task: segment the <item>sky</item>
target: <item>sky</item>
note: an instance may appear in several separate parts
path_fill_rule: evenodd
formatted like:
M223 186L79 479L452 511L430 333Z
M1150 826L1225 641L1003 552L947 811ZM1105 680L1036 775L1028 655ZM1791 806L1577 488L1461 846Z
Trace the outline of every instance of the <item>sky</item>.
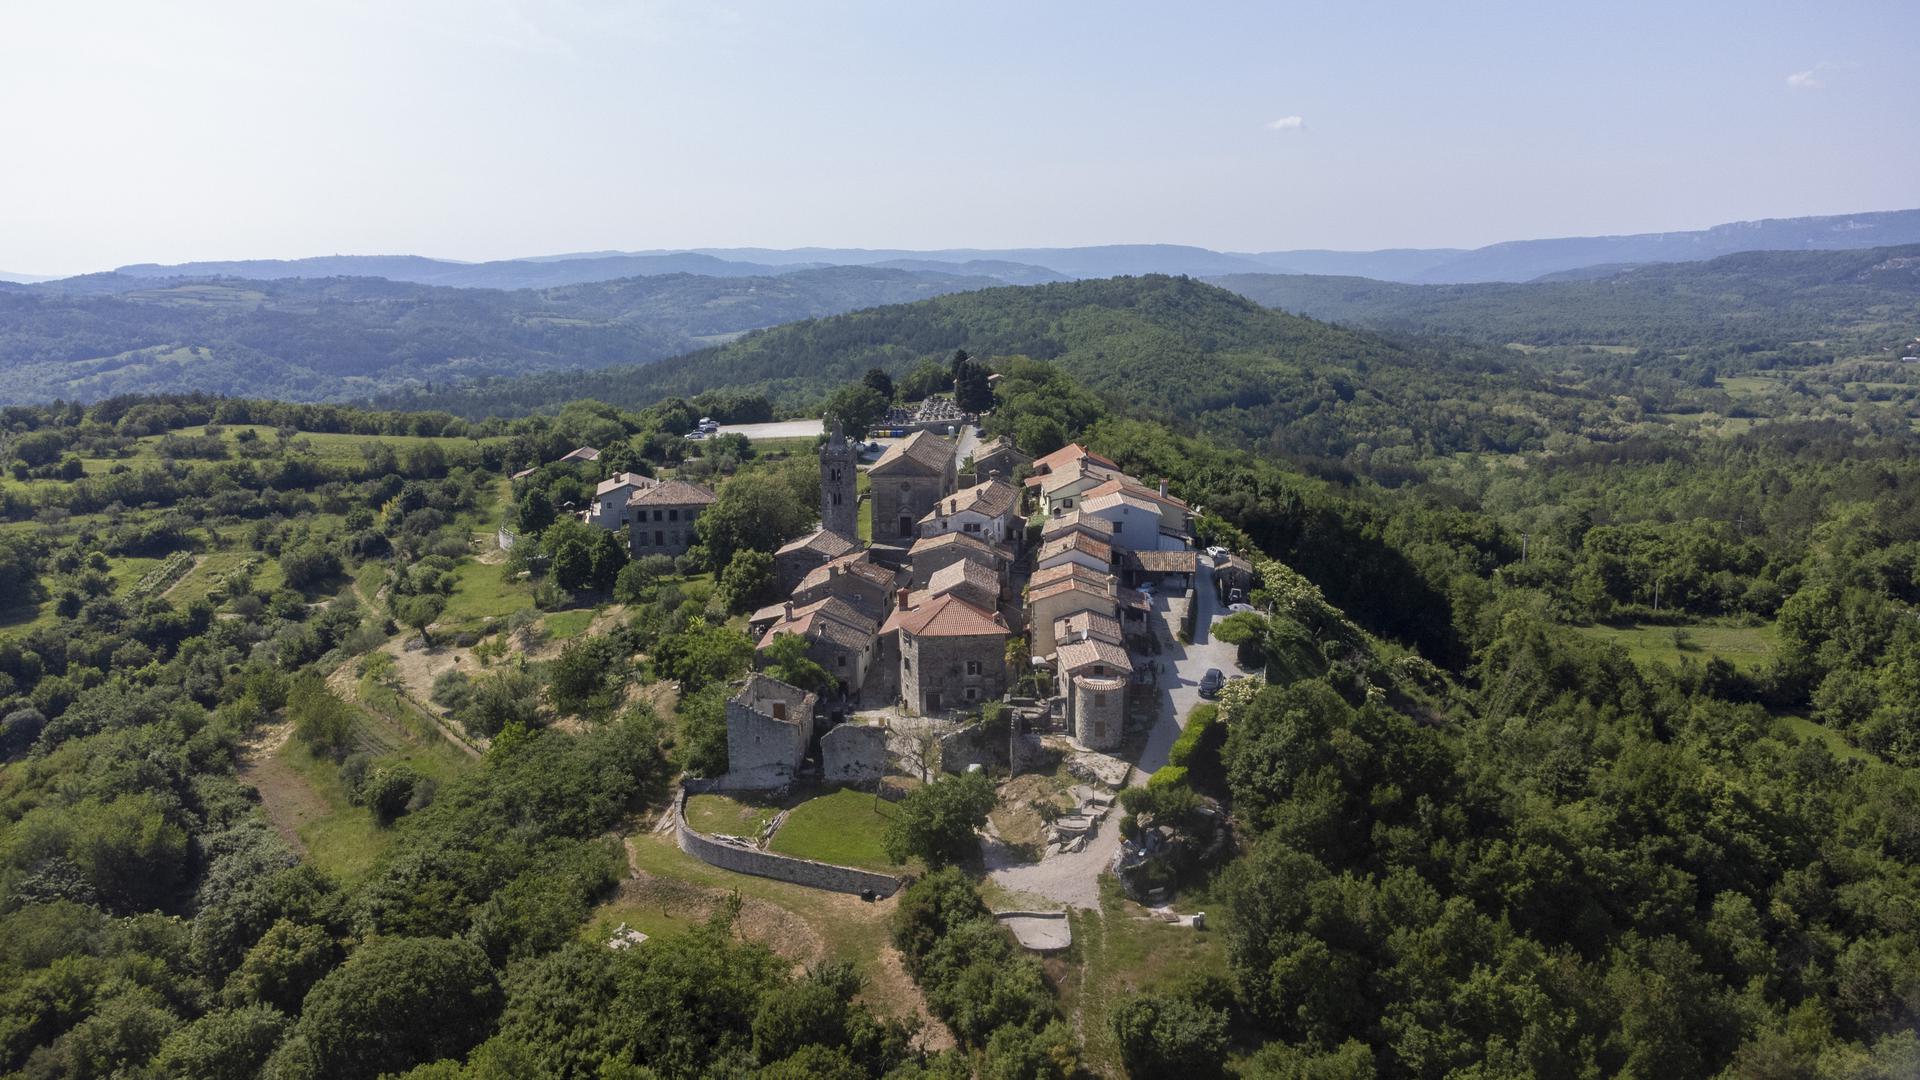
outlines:
M1701 228L1730 220L1920 207L1920 100L1911 48L1920 38L1920 3L1665 1L1661 3L1152 3L1019 0L733 3L343 0L212 2L0 0L0 271L56 275L142 262L404 253L479 261L572 251L724 246L997 247L1166 242L1233 250L1472 246L1508 239Z

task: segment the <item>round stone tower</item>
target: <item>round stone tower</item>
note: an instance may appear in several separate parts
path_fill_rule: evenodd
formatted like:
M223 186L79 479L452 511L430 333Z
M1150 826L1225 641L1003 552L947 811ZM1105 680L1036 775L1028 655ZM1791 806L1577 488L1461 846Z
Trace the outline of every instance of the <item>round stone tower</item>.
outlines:
M1084 674L1072 676L1070 691L1075 738L1085 747L1095 750L1110 750L1118 747L1124 739L1128 680L1124 676Z

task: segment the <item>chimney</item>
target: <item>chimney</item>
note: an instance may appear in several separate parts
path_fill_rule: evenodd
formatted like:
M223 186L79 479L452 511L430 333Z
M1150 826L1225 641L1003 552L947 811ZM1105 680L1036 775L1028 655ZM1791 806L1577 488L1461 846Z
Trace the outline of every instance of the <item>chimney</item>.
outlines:
M896 608L904 610L907 606L907 601L910 594L910 589L906 587L901 587L896 590L895 598L896 602Z
M1168 487L1166 478L1164 476L1159 479L1159 495L1165 498L1168 494Z
M790 622L793 617L793 602L789 599L783 603L784 618Z

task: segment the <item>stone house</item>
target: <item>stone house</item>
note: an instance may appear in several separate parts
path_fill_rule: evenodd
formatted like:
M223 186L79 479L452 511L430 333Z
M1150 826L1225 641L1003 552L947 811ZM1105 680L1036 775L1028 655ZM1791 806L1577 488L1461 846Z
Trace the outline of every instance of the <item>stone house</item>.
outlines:
M1063 565L1078 565L1092 572L1104 575L1111 569L1114 554L1109 544L1091 537L1088 532L1076 529L1044 541L1035 556L1034 569L1040 571Z
M817 700L814 694L759 673L750 674L738 692L726 703L728 769L721 786L733 788L778 788L788 786L803 763L812 734Z
M1080 576L1068 576L1028 590L1026 605L1030 636L1030 654L1037 657L1052 656L1056 650L1055 627L1068 617L1083 612L1090 612L1119 623L1119 612L1113 585L1103 578L1096 581Z
M955 492L957 483L954 443L921 430L890 446L868 470L874 540L910 544L917 535L917 523L936 507L938 501Z
M1083 534L1090 539L1111 547L1112 537L1112 524L1104 519L1085 515L1076 509L1054 517L1040 517L1040 544L1044 544L1075 533Z
M556 459L556 463L563 464L589 463L598 461L602 452L597 448L581 446Z
M873 563L865 551L858 551L832 560L808 572L793 590L791 600L797 606L809 605L835 596L875 622L883 620L892 607L897 585L894 571Z
M1082 497L1083 507L1086 502L1097 500L1117 492L1122 492L1154 504L1160 516L1159 532L1165 537L1177 537L1181 546L1188 546L1192 525L1191 508L1183 501L1167 493L1165 481L1155 490L1123 477L1113 479L1085 491ZM1163 542L1161 548L1167 548Z
M1079 640L1096 640L1119 646L1125 643L1121 623L1114 616L1094 611L1079 611L1056 620L1053 629L1054 639L1058 642L1069 642Z
M622 472L600 482L596 487L593 505L589 509L587 523L609 530L626 529L631 525L630 501L636 495L658 485L658 480L636 473Z
M1067 465L1088 461L1115 473L1120 471L1119 466L1109 458L1087 450L1078 443L1073 443L1031 461L1032 472L1035 477L1048 475ZM1034 483L1031 477L1029 483Z
M1085 499L1080 505L1082 516L1103 519L1112 526L1111 544L1115 549L1142 550L1178 549L1186 547L1185 538L1163 535L1161 510L1158 504L1128 490L1111 490L1099 496Z
M900 700L907 712L935 716L951 711L967 710L1004 697L1008 683L1005 659L1006 642L1012 632L999 616L949 593L915 608L896 610L882 629L882 635L898 634Z
M939 500L934 508L917 522L919 536L928 537L957 532L997 543L1019 544L1024 538L1024 523L1017 513L1020 496L1019 489L996 475L982 483L962 489Z
M1013 555L1008 549L962 533L948 533L933 537L925 537L915 541L909 552L911 586L917 589L927 588L933 574L959 560L972 561L993 571L999 580L1002 593L1006 592L1009 584Z
M629 532L632 557L656 554L681 555L697 542L694 524L700 514L716 500L714 492L700 485L678 480L668 480L633 495L628 501L628 510L634 518Z
M860 547L859 541L851 534L842 534L822 528L791 541L775 552L775 587L780 594L790 594L809 573L831 561L857 551Z
M1221 599L1226 600L1231 598L1234 590L1239 590L1242 599L1251 594L1255 581L1253 564L1243 556L1230 552L1222 559L1217 561L1213 569L1215 588L1219 591Z
M780 634L795 634L807 640L807 655L836 680L838 691L844 698L859 694L874 654L874 641L877 624L841 599L830 597L812 604L797 606L790 601L783 606L781 616L770 624L756 646L756 654L763 653Z
M1075 739L1088 749L1109 751L1119 747L1125 736L1128 681L1125 676L1081 674L1073 677L1066 686L1067 713L1071 730Z
M1080 505L1086 492L1109 482L1122 474L1090 459L1083 459L1064 464L1046 475L1028 479L1038 497L1037 504L1040 512L1048 517L1074 510Z
M976 482L983 482L989 479L997 472L1000 476L1012 478L1020 467L1033 465L1033 458L1017 450L1011 442L1002 436L977 446L972 456L974 478Z
M945 595L954 595L981 609L991 612L997 610L1001 594L999 579L993 571L973 561L960 559L933 573L929 578L927 588L910 593L904 606L916 607Z

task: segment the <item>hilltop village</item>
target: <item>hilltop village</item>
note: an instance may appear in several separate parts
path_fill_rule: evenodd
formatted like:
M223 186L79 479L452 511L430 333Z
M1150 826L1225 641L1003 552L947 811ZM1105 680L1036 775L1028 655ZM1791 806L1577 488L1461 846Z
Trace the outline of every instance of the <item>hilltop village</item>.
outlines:
M1162 764L1179 727L1176 714L1197 704L1194 687L1233 668L1231 648L1182 649L1162 668L1161 654L1252 587L1252 567L1239 555L1195 550L1192 509L1161 481L1138 478L1076 443L1033 458L1004 438L981 442L972 418L939 397L869 443L833 425L819 442L819 523L773 553L775 601L746 616L758 670L738 685L726 708L726 771L686 782L689 791L775 797L813 786L881 788L888 777L988 769L999 775L1067 765L1085 781L1047 831L1048 851L1079 854L1100 838L1100 822L1138 764L1143 776ZM617 471L600 482L579 520L624 536L633 557L682 554L696 542L696 523L716 494L698 483ZM830 676L818 691L784 683L765 671L787 635L804 642L804 654ZM1072 887L1084 896L1102 869L1125 858L1118 836L1108 836ZM875 883L870 875L827 875L827 886L867 892ZM794 868L736 861L735 869L793 877ZM721 838L735 848L764 848L765 835ZM592 463L599 452L583 446L566 460Z

